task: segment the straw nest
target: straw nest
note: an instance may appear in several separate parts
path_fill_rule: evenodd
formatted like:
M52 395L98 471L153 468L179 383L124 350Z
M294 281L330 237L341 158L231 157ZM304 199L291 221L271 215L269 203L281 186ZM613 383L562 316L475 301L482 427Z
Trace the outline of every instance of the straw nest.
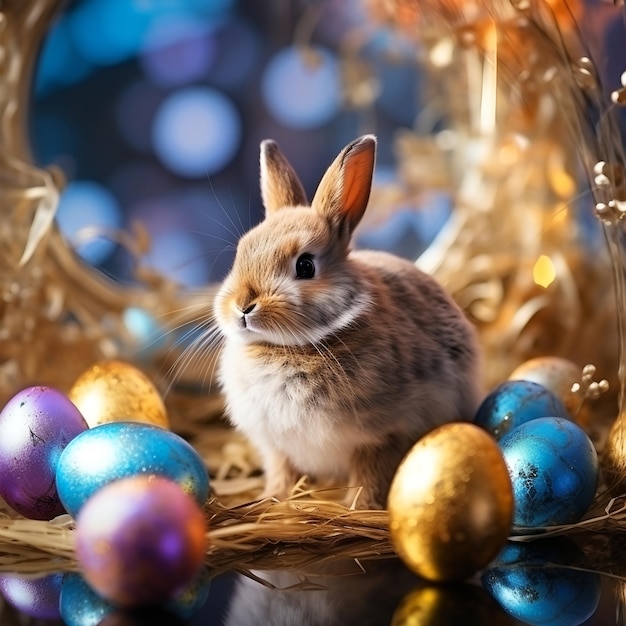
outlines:
M190 438L207 463L212 476L212 492L204 507L208 525L206 566L214 575L227 570L245 571L253 569L300 569L329 560L349 559L361 562L395 555L389 532L387 511L358 509L359 490L311 485L303 477L287 500L257 499L264 482L253 451L241 437L219 422L199 427ZM53 571L77 569L74 553L74 522L67 514L47 522L19 518L5 506L0 513L0 571L40 574ZM584 519L576 524L533 530L531 534L520 528L513 528L511 538L520 541L563 535L584 537L589 533L612 535L626 530L626 496L613 497L602 488Z

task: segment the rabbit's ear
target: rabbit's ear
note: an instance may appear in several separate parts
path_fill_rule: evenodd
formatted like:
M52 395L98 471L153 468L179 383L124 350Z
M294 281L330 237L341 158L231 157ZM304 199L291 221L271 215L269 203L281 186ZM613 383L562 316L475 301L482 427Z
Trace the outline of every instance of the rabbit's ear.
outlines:
M313 199L312 206L323 215L327 216L338 226L347 226L348 234L352 233L360 221L366 209L369 199L374 168L376 149L376 138L372 135L364 135L345 147L328 169L322 179Z
M275 142L271 140L265 140L261 143L260 152L260 182L262 199L267 215L282 208L308 204L304 189L297 175Z

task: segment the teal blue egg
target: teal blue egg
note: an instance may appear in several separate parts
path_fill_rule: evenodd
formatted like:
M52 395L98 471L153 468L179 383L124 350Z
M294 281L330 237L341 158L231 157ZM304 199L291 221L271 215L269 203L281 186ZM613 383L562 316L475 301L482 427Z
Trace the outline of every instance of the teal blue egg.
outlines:
M201 457L189 443L176 434L156 426L137 422L112 422L99 425L76 436L65 449L59 459L56 476L56 485L60 500L68 513L75 518L86 501L102 487L115 480L139 474L149 474L163 476L176 482L202 506L208 497L209 481L207 469Z
M598 478L598 457L593 444L583 429L570 420L556 417L536 418L519 426L504 437L499 442L513 487L514 505L513 523L517 526L540 527L578 522L588 509L595 495Z
M530 544L509 544L489 569L484 572L481 578L482 585L508 613L517 619L534 626L576 626L585 622L596 612L600 599L601 587L600 576L596 573L558 565L561 556L571 557L576 551L576 546L570 542L559 542L555 545L545 540Z
M553 417L568 418L569 414L565 406L556 395L538 383L522 380L510 380L499 385L485 398L479 407L474 419L475 424L486 430L498 440L517 427L531 420L544 417Z

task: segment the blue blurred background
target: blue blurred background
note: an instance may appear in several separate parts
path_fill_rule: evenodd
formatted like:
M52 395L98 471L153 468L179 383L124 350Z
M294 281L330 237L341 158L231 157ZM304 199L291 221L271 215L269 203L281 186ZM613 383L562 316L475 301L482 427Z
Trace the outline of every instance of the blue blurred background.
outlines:
M186 286L195 287L223 278L232 261L235 244L241 233L262 218L258 184L258 149L260 140L270 137L280 142L311 196L325 168L344 145L363 132L375 132L380 138L377 178L394 177L392 135L399 127L411 128L418 105L419 81L416 46L379 24L374 28L361 0L296 1L220 0L77 0L69 2L45 41L36 75L31 134L36 161L42 165L57 164L69 179L57 214L61 229L84 259L120 281L133 281L135 273L133 256L116 241L116 234L140 221L151 236L152 248L144 263ZM392 248L413 257L445 220L450 203L442 196L440 212L425 219L410 207L386 224L386 231L366 244ZM361 33L363 40L349 68L343 61L348 34ZM364 72L357 82L362 87L346 98L343 86L346 71Z
M398 133L425 123L418 115L431 95L421 77L418 44L375 15L374 0L70 0L45 40L36 74L31 120L34 157L41 166L57 164L68 179L57 218L63 232L84 259L119 281L136 280L136 259L119 241L121 233L133 232L133 224L141 223L151 238L151 250L140 263L186 286L196 287L220 280L230 267L239 235L263 218L258 183L258 146L263 138L275 138L298 172L310 197L328 164L345 144L364 132L375 132L380 139L375 184L399 181L393 151ZM413 259L425 249L451 213L451 200L443 185L430 180L433 190L393 201L393 210L359 233L359 245L390 250ZM625 65L626 33L621 15L602 0L590 0L584 27L594 32L602 43L600 68L610 89L616 88ZM445 110L428 112L428 131L440 130ZM446 165L426 156L425 164L435 180Z

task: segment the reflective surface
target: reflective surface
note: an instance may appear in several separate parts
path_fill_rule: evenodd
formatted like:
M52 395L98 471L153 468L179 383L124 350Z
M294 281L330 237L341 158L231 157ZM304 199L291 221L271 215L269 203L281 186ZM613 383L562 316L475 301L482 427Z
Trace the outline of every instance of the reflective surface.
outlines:
M510 543L487 569L466 582L450 585L435 585L422 581L395 559L362 562L362 570L355 561L333 561L329 558L300 572L278 570L212 575L207 569L190 588L164 606L123 612L97 596L77 572L50 574L33 581L32 576L1 574L0 589L5 599L0 616L3 626L23 624L81 626L110 626L150 624L235 626L240 625L317 625L321 626L378 625L409 626L502 625L596 626L621 623L623 587L620 570L626 543L622 538L595 535L582 541L563 538L539 541ZM280 568L280 556L275 565Z

